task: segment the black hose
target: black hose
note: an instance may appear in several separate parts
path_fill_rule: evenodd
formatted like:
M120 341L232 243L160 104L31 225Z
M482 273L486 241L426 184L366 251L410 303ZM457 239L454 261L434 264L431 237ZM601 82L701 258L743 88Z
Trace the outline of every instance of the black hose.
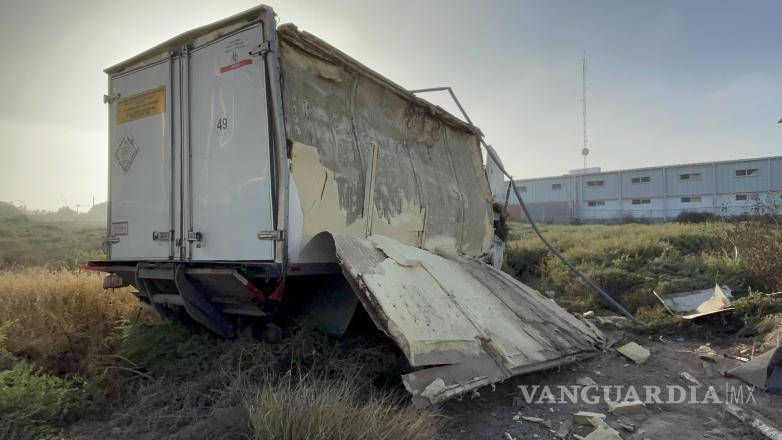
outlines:
M488 147L481 138L481 142L484 146L487 154L502 172L509 180L510 184L530 225L542 242L546 245L550 252L556 256L561 262L593 289L617 311L635 323L644 324L633 315L633 314L620 304L612 297L569 261L549 242L541 232L532 217L511 175L505 169L498 158L497 158L493 149Z

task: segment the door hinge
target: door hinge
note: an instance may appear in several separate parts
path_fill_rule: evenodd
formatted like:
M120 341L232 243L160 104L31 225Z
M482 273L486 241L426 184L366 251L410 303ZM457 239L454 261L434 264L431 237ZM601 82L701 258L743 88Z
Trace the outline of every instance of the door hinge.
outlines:
M121 98L121 94L119 93L115 93L117 94L104 94L103 96L103 100L104 104L110 104L117 100Z
M271 46L270 42L266 41L265 41L260 44L254 49L250 51L249 50L249 55L254 56L261 56L271 52Z
M284 230L266 230L264 231L259 231L257 234L257 238L260 240L266 240L283 241L285 238Z
M153 241L171 241L171 240L173 236L173 231L153 231L152 237Z
M193 241L198 242L202 241L203 236L201 232L191 231L190 230L187 234L187 240L193 242Z

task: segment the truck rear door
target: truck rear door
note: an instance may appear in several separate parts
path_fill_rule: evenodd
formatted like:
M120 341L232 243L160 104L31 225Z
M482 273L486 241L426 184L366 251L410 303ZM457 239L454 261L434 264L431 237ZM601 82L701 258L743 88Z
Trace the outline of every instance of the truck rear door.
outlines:
M174 204L172 189L173 178L172 155L174 149L172 131L172 68L173 61L169 58L110 78L109 85L110 114L109 119L109 189L110 197L109 226L110 257L114 260L167 259L173 256Z
M259 54L263 39L261 23L190 49L188 61L189 81L187 110L189 155L185 186L188 194L184 203L186 229L183 237L188 246L186 258L193 260L272 260L274 256L274 241L258 239L259 232L273 230L272 197L271 150L266 88L266 74L263 56Z

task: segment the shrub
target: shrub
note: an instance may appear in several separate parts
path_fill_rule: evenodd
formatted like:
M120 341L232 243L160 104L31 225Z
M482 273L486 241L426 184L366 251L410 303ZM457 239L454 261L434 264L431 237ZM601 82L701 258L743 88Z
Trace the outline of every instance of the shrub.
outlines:
M725 234L726 238L733 244L735 253L751 280L752 289L769 292L782 290L782 216L775 214L764 217L731 224Z
M11 217L4 220L0 218L0 270L36 266L45 266L55 269L64 268L75 269L86 260L103 258L102 239L105 230L96 226L88 226L65 223L43 223L35 221L31 221L26 217Z
M591 277L602 287L630 310L635 312L644 307L654 307L658 302L651 292L666 293L688 291L712 287L715 283L726 284L739 292L746 292L754 283L752 276L741 263L724 249L733 247L724 235L730 226L723 223L697 224L664 223L652 225L639 224L564 226L545 225L541 228L545 236L572 262ZM509 243L505 264L506 270L526 282L539 283L541 289L551 289L564 293L557 299L571 309L579 311L605 306L601 300L554 256L550 254L528 225L512 224L512 230L520 239Z
M281 379L267 378L255 392L246 394L244 404L248 411L255 438L259 440L303 440L310 439L333 440L350 440L367 439L396 440L437 439L443 422L429 411L418 411L389 394L380 394L370 391L354 380L346 379L337 381L314 377L303 377L295 378L288 376Z
M72 421L78 416L81 409L78 392L68 381L40 371L32 364L18 359L9 353L5 347L4 328L0 328L0 439L10 439L41 438Z
M721 218L710 212L684 211L677 215L677 216L673 221L680 223L697 223L712 222L716 221Z

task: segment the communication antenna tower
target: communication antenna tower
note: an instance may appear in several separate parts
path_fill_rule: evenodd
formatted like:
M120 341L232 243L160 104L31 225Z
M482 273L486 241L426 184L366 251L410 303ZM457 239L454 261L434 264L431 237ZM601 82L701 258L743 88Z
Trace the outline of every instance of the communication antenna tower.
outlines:
M582 109L583 131L583 146L581 152L583 159L583 167L587 169L587 156L589 155L590 151L588 147L587 126L587 87L586 82L587 60L585 52L582 61Z

